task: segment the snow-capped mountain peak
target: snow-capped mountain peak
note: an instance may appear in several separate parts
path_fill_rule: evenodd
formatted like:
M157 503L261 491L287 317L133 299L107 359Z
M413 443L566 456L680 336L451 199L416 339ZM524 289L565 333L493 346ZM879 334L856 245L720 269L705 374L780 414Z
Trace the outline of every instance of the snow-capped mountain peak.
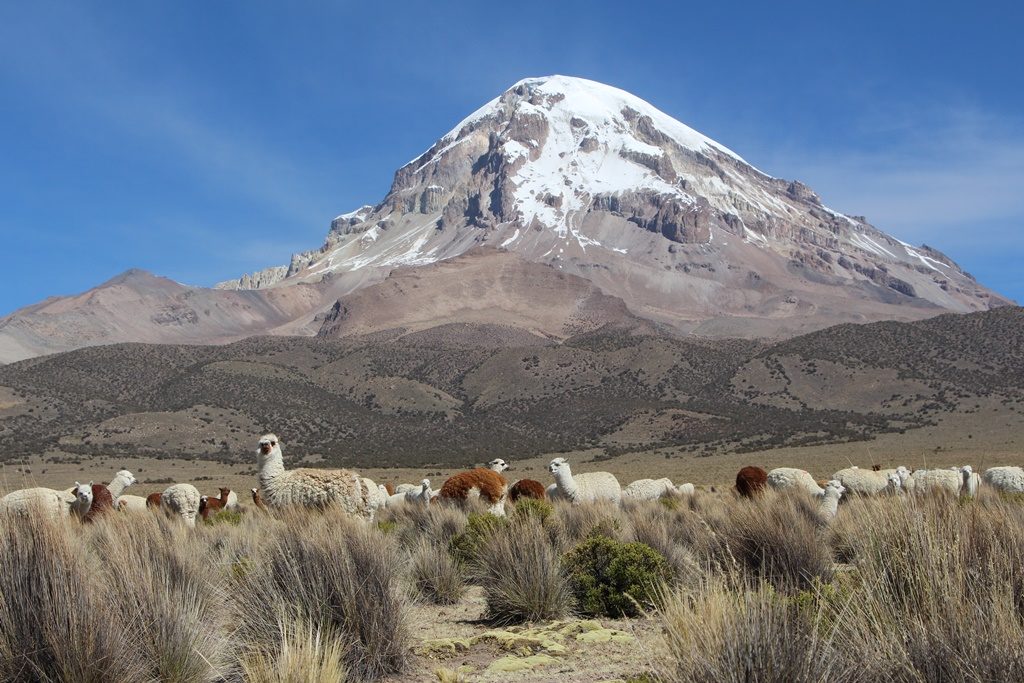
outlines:
M768 176L725 147L624 90L585 79L557 76L523 79L460 122L422 154L398 170L388 195L379 203L336 218L322 249L293 256L290 266L247 277L261 286L316 281L328 275L362 282L381 279L394 267L423 265L456 256L477 245L491 245L590 279L652 317L670 321L721 316L795 316L823 307L823 292L832 293L837 314L849 314L841 300L849 294L890 305L931 306L943 310L972 310L990 305L986 295L950 259L926 247L912 248L859 219L831 210L806 185Z

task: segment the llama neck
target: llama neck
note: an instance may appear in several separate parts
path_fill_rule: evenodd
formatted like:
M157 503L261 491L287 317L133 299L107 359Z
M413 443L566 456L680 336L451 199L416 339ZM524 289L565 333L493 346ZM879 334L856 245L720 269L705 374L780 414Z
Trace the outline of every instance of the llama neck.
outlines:
M108 486L108 489L113 499L116 500L128 486L128 482L126 478L119 475L114 477Z
M282 454L279 447L276 447L268 454L259 453L258 460L260 488L266 490L269 483L285 472Z
M823 497L821 505L823 509L833 516L837 513L838 508L839 496L832 492L826 492Z
M563 494L570 499L575 499L578 493L578 487L572 476L571 471L567 468L558 471L555 475L556 483Z

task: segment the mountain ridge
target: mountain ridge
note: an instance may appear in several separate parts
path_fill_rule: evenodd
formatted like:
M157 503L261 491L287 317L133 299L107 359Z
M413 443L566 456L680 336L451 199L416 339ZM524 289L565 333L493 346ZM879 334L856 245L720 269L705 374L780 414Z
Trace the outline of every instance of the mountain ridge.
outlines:
M1006 444L1019 439L1024 418L1024 307L1006 308L908 323L885 321L864 325L843 324L783 341L693 339L608 325L558 341L480 325L451 324L409 334L338 337L254 337L222 346L119 344L77 350L0 366L0 460L42 453L203 458L251 463L251 436L272 429L288 441L292 456L324 456L326 462L358 467L450 465L485 460L482 455L520 458L569 450L587 450L594 459L661 448L668 454L710 454L869 440L882 433L908 433L953 418L967 430L993 429Z

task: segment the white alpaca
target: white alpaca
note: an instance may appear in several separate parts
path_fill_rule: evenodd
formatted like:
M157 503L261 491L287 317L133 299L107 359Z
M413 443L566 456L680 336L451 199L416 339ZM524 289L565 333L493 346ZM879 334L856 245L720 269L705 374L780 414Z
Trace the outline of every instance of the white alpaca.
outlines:
M389 507L394 506L400 506L408 503L412 504L429 505L432 499L437 496L437 491L432 490L430 480L425 478L421 482L419 488L409 490L389 496L387 504Z
M889 474L897 474L901 479L901 488L905 478L909 476L909 470L902 466L894 469L874 471L861 469L857 465L837 471L832 475L832 479L839 481L850 494L875 495L885 492L889 487Z
M408 492L413 491L420 489L420 485L406 483L402 483L395 487L395 494L392 494L392 496L401 494L403 495Z
M117 507L117 502L119 498L127 488L135 484L137 481L136 477L128 470L120 470L114 476L108 485L108 489L111 495L115 508Z
M958 468L958 471L961 476L961 482L960 495L972 498L976 497L980 484L980 475L973 472L973 469L969 464Z
M822 492L818 497L819 503L819 509L823 516L829 519L834 518L837 513L839 500L846 490L837 480L830 480Z
M692 496L695 494L695 487L693 483L688 482L677 486L678 491L681 495Z
M617 505L621 503L622 497L621 487L615 476L607 472L595 472L573 475L568 461L564 458L559 457L552 460L549 466L549 470L554 476L556 484L548 488L547 493L552 500L566 500L575 504L603 500L611 501Z
M1016 466L997 466L986 470L981 478L985 484L1002 493L1024 493L1024 469Z
M955 495L959 494L962 483L962 474L955 468L948 469L917 470L911 474L906 483L907 490L918 494L936 490L941 490L949 492Z
M27 515L31 512L37 512L48 517L58 519L68 519L74 512L74 506L78 501L77 497L71 495L66 491L60 491L43 487L36 487L14 491L0 498L0 512L23 515ZM89 505L91 505L91 485L87 491L83 490L81 495L89 497ZM78 487L84 489L87 487Z
M887 476L887 487L886 485L885 493L889 495L901 495L903 492L903 481L899 474L895 472L890 472Z
M810 474L803 469L783 467L772 469L767 476L767 484L777 490L799 490L814 495L821 495L824 491Z
M145 511L148 509L145 497L129 494L124 494L119 496L115 505L115 509L124 512L134 512Z
M93 493L92 489L93 481L90 481L87 485L83 485L76 481L76 485L73 490L73 494L76 499L72 506L72 510L76 516L80 519L84 518L91 508L93 501Z
M202 496L197 488L190 484L173 484L162 492L160 503L161 509L174 516L179 516L188 526L195 526L196 521Z
M664 497L679 495L680 491L668 478L657 479L659 480L647 479L635 480L622 489L622 498L634 500L655 500Z
M407 492L405 495L407 503L414 503L428 506L435 494L431 487L430 480L425 478L421 482L421 486L419 490Z
M347 470L324 470L305 468L285 470L282 453L277 437L271 433L260 438L258 452L259 486L265 504L272 507L281 507L293 505L308 507L322 507L334 504L352 514L366 518L372 518L375 509L373 503L378 491L376 484L366 485L357 473Z

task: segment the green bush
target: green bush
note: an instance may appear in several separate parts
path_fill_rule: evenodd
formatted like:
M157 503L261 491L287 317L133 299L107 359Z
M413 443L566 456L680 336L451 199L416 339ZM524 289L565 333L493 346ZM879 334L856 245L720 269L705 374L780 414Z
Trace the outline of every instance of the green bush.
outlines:
M512 515L513 519L520 520L525 520L531 518L535 519L542 524L546 523L554 511L552 504L544 500L533 499L529 498L523 498L515 503Z
M242 520L242 513L234 510L221 510L205 520L206 524L210 525L221 524L228 524L232 526L238 526Z
M509 521L505 518L495 516L488 513L471 513L467 519L467 525L463 531L453 536L449 544L449 550L454 558L465 565L470 565L475 563L481 544L498 529L506 527Z
M563 559L572 589L582 614L616 617L638 615L640 608L653 606L659 585L671 578L671 571L665 558L650 546L638 542L622 543L601 535L595 535L566 554Z

